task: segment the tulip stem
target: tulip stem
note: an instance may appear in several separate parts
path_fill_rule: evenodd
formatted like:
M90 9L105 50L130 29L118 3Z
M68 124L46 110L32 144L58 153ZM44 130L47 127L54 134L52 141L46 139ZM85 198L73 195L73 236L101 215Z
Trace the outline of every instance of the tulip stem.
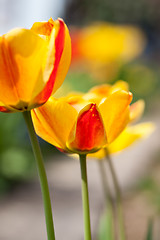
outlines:
M114 230L114 239L117 240L118 238L118 234L117 230L118 228L116 218L116 204L112 196L112 194L110 190L110 187L109 187L107 175L105 169L104 162L103 160L99 160L98 162L100 173L102 185L105 199L106 203L106 207L108 207L108 208L111 212L112 221L114 225L113 224L114 228L115 229L111 229Z
M88 187L87 174L86 159L86 155L79 155L80 160L81 174L82 191L82 196L83 210L84 226L84 232L85 240L91 240L91 232L90 221L90 217L89 200Z
M31 113L28 111L22 112L27 126L30 139L32 147L36 161L40 180L41 189L44 207L46 223L47 232L48 240L55 240L55 236L53 222L52 212L50 196L49 191L48 183L44 165L41 151L37 137L34 129L31 117Z
M121 190L119 184L114 167L109 153L107 149L106 148L106 152L107 162L109 166L112 177L115 190L116 197L117 203L117 213L119 225L120 236L120 240L126 240L125 226L124 219L122 201L122 197Z

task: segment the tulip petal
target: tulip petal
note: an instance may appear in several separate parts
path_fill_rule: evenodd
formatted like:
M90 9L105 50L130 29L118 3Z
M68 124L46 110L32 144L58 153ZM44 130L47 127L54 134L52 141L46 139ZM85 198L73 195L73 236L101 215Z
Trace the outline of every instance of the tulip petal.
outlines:
M48 57L46 65L45 73L48 77L48 70L50 73L50 68L53 68L53 70L47 83L45 87L42 92L35 98L40 100L41 104L47 101L51 94L52 94L60 87L63 82L68 70L70 64L71 56L71 42L68 29L63 20L59 19L58 20L54 22L54 29L51 34L50 39L49 46L49 50ZM53 67L53 61L54 63L54 68ZM55 58L54 62L53 59L53 58Z
M105 84L104 84L96 86L90 89L89 93L93 93L98 95L102 97L107 97L114 92L119 90L123 90L128 91L129 89L128 83L124 81L120 80L118 81L113 85Z
M51 17L48 22L35 22L32 27L31 30L38 34L47 36L51 36L50 35L53 29L54 23L53 19Z
M111 143L122 131L126 126L129 120L129 107L128 107L132 99L132 95L130 92L126 92L126 91L121 90L112 94L104 101L99 105L99 107L104 123L107 136L108 143Z
M40 37L31 31L24 29L15 29L0 37L0 86L0 100L7 105L11 105L16 106L20 100L25 103L29 102L31 98L32 100L33 89L35 85L37 86L35 94L41 91L44 85L43 76L43 64L46 58L47 46L46 42Z
M120 80L118 81L113 85L112 86L110 90L110 94L119 90L129 91L129 86L127 82Z
M42 138L53 145L59 148L66 150L66 142L68 139L69 134L74 124L75 124L78 113L77 112L72 106L61 100L57 100L52 97L50 97L48 101L42 106L33 110L32 111L32 117L35 129L37 134Z
M82 152L95 151L104 145L106 141L105 135L105 131L102 119L100 114L96 106L96 104L89 104L81 110L78 116L78 118L77 122L73 128L69 137L68 144L67 144L69 149L73 150L73 152Z
M65 27L64 34L65 35L63 51L59 63L56 76L54 87L52 93L53 94L62 84L65 78L69 68L71 60L71 40L69 32L67 27L61 19L58 20L61 21L61 26L63 23L64 29Z
M87 158L91 158L95 159L95 158L99 160L104 159L106 156L106 152L104 148L103 148L98 151L94 153L91 153L87 155L89 157Z
M102 85L94 86L94 87L90 89L89 93L93 93L101 96L102 97L107 97L109 93L111 86L112 85L106 84L100 84Z
M77 92L73 93L72 93L67 96L62 98L65 101L77 110L77 112L80 112L81 109L85 107L88 103L87 101L83 99L83 94L79 93L75 93Z
M0 112L6 112L4 113L14 112L14 109L9 106L4 105L1 101L0 104Z
M127 127L118 137L114 142L109 145L108 144L108 149L110 153L115 153L121 151L126 148L133 144L134 143L138 140L146 138L153 132L155 128L153 123L152 123L146 122L148 123L144 123L138 124L134 126Z
M134 103L130 106L130 122L133 122L138 120L142 115L144 111L145 105L145 104L144 100L140 99L142 100L139 100Z
M128 127L110 144L106 146L110 154L115 153L116 153L121 151L138 141L146 138L154 131L155 127L153 123L147 122L146 123L136 124L138 125ZM106 152L102 147L102 149L94 153L88 155L88 157L93 158L102 159L106 157Z

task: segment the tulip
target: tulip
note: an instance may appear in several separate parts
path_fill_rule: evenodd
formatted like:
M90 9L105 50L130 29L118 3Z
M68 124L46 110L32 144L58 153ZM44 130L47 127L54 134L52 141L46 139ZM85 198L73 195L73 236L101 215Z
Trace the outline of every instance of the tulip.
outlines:
M80 59L84 59L98 63L104 63L116 61L126 61L134 59L136 57L143 51L146 44L146 40L144 34L140 29L130 25L122 25L114 24L106 22L97 22L87 26L83 28L74 28L71 32L72 43L73 49L73 60Z
M0 112L22 112L27 126L31 142L37 165L39 175L44 207L48 240L55 240L54 226L53 221L51 204L48 183L42 156L37 137L34 130L30 112L31 109L38 107L44 104L48 99L62 84L70 64L71 54L71 45L70 36L67 27L61 18L54 21L50 18L48 22L38 22L34 23L31 29L16 28L0 37Z
M134 26L130 25L126 25L116 24L105 22L96 22L81 28L74 27L71 29L72 49L72 62L73 70L76 66L79 70L79 65L85 71L89 74L98 82L103 82L107 80L111 80L115 78L121 66L126 63L138 57L144 51L146 44L146 39L142 31L138 28Z
M132 94L129 92L123 90L119 90L111 94L106 98L101 99L95 98L90 101L84 97L75 95L60 99L56 99L52 97L42 106L32 111L32 117L35 129L38 135L42 138L63 151L71 153L76 153L83 154L91 152L95 152L107 144L113 142L126 126L129 121L129 105L132 99Z
M129 124L114 141L110 143L105 145L105 147L94 153L88 154L88 157L99 159L106 159L109 167L112 178L116 196L117 206L116 210L111 200L112 198L110 195L110 191L108 188L108 184L106 180L104 161L98 161L101 173L100 175L102 179L102 183L105 194L107 191L107 197L106 202L110 202L109 203L112 209L112 213L117 212L118 220L118 229L119 227L118 233L121 240L125 240L126 239L124 219L123 216L122 204L121 191L114 167L111 160L110 154L114 153L119 152L126 148L137 141L137 140L146 138L152 133L154 129L154 125L151 123L144 123L133 125L131 124L139 119L143 113L144 109L144 105L145 105L143 100L139 100L133 104L129 108ZM91 99L95 98L98 102L106 96L109 96L115 92L121 89L128 91L129 87L127 83L122 81L119 81L113 85L106 84L92 88L83 98L87 99ZM117 229L114 231L117 232Z
M134 125L132 124L136 121L141 117L144 111L145 104L143 100L141 99L130 105L129 114L129 124L125 130L110 144L108 144L104 147L108 149L108 150L110 154L119 152L123 150L131 145L137 141L141 139L145 139L146 138L153 132L154 128L155 128L153 123L147 122ZM108 95L108 96L114 92L121 89L127 91L128 91L129 87L127 83L127 82L122 81L118 81L113 85L105 84L98 86L92 88L85 96L86 99L92 98L99 97L100 99ZM101 150L93 154L89 154L88 156L100 159L104 158L106 155L106 151L103 150L105 149L101 149Z
M16 28L0 37L0 112L7 112L28 111L45 103L48 99L62 84L70 64L71 54L71 43L69 33L67 27L61 18L54 21L50 18L48 22L40 22L34 23L31 29Z
M132 95L129 91L119 90L110 94L107 98L103 98L95 94L91 94L90 99L88 95L76 94L70 95L61 99L56 99L52 97L42 106L32 110L32 118L35 130L39 136L56 147L63 152L79 154L81 170L82 192L84 223L84 230L85 240L91 240L90 217L89 205L88 186L86 162L86 155L92 152L96 152L107 144L113 142L123 130L129 121L129 105L132 99Z

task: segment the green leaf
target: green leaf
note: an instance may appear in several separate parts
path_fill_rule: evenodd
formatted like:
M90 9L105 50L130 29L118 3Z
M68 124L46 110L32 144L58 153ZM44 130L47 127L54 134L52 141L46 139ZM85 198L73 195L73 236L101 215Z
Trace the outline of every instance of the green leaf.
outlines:
M153 219L151 219L148 224L147 234L145 240L153 240Z
M108 207L104 212L102 216L101 217L99 226L98 237L99 240L114 240L114 231L113 220L113 216L112 211L110 207Z

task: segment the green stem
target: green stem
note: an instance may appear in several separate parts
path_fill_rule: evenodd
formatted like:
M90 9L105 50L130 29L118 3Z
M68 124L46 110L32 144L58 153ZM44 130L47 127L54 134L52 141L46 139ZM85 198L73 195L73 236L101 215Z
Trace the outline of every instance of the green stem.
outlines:
M114 167L112 163L112 161L109 153L107 149L106 148L106 152L107 162L109 166L112 177L115 190L117 203L117 211L119 226L120 236L120 240L126 240L125 226L123 213L122 198L121 190L119 184Z
M107 177L105 169L104 162L103 160L98 160L98 162L97 160L100 172L101 179L103 190L105 197L106 202L109 202L112 206L114 205L114 201L110 190Z
M100 173L101 179L104 195L105 195L106 205L111 212L114 226L114 239L117 240L118 238L118 234L117 236L118 232L117 229L118 229L117 225L116 216L116 208L114 200L112 196L108 182L107 176L106 173L104 164L104 160L99 160L98 162Z
M84 232L85 240L91 240L91 235L90 218L89 202L88 189L87 173L86 160L86 155L79 155L80 161L81 172L82 188L82 197L83 209L84 225Z
M39 175L41 188L42 195L43 199L45 215L48 240L55 240L55 236L53 223L52 212L51 203L50 199L49 190L47 178L43 161L43 159L41 151L39 144L33 125L30 112L28 111L23 112L23 114L28 130L32 147L36 161Z

